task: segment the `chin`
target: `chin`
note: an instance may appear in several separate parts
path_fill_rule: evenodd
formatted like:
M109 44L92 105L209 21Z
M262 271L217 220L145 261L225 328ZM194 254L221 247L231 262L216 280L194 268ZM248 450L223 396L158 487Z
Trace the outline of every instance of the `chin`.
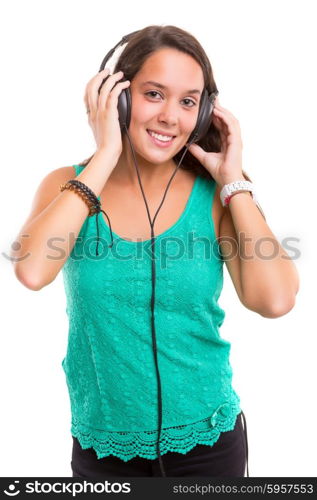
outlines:
M138 156L148 163L151 164L156 165L160 165L165 163L169 161L173 158L174 154L173 156L167 155L154 155L142 153L137 153L137 157Z
M139 156L146 161L153 164L161 164L166 162L173 158L177 152L164 150L160 151L155 151L154 149L140 145L134 144L133 141L132 142L136 155Z

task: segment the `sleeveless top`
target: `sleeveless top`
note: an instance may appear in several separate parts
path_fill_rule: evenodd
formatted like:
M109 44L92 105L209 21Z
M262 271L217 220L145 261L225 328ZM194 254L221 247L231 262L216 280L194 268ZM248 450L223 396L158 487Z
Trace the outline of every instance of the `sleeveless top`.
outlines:
M150 320L151 278L151 240L132 241L113 233L114 245L110 249L110 230L102 213L85 219L72 250L62 269L66 298L66 311L69 322L67 353L62 362L69 394L71 414L71 433L80 443L82 449L93 448L99 459L112 454L125 461L137 456L149 459L157 459L158 419L157 384ZM226 313L217 302L223 286L223 261L216 238L211 212L216 185L215 181L197 176L185 208L179 219L167 230L157 236L154 224L156 271L155 302L155 320L158 362L161 381L162 408L161 455L169 451L185 454L198 444L213 445L222 432L233 430L237 416L241 412L240 399L232 386L232 371L229 360L230 344L218 334ZM99 253L96 257L96 216L99 222ZM85 166L74 165L76 177Z

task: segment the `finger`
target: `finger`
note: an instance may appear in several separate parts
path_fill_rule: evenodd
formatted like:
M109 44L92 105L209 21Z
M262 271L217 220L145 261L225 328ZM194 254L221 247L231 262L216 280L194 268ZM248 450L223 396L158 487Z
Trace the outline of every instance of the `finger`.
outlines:
M94 89L97 84L94 83L97 81L99 86L100 80L103 78L110 72L109 68L106 68L100 72L96 75L87 83L85 91L84 100L86 108L86 109L90 111L95 109L96 107L95 100L93 99L93 95Z
M224 125L226 125L220 117L221 116L217 116L217 114L213 112L212 119L213 122L217 129L221 129Z
M238 122L237 118L229 111L226 109L220 106L216 107L215 107L213 111L221 116L223 116L229 119L234 122Z
M113 89L123 77L123 73L121 71L119 72L109 76L107 80L103 85L101 88L98 98L98 109L105 109L105 106L109 95Z
M240 128L238 120L231 114L225 110L226 111L218 110L220 109L216 110L215 111L215 116L219 118L221 122L223 129L228 132L226 133L236 132L240 130Z
M228 147L235 145L239 148L241 148L242 144L240 126L238 120L232 115L228 117L227 112L220 112L218 117L221 122L221 126L219 127L219 131L221 139L222 145L222 150L227 151Z
M109 105L109 106L113 105L117 106L118 102L118 98L124 88L128 88L130 84L130 80L125 80L127 81L117 83L113 89L111 91L108 96L105 106Z
M188 149L198 160L202 165L204 164L204 160L206 156L206 153L198 144L194 143L188 147Z
M213 116L213 121L219 133L221 142L221 152L226 151L227 147L228 126L227 128L227 126L219 117Z
M216 116L216 114L213 114L213 122L215 126L220 134L222 138L228 134L229 133L229 129L227 124L221 116Z
M97 108L98 100L98 96L97 91L103 79L109 75L110 69L106 68L100 72L91 79L88 83L86 87L86 91L84 100L85 100L86 107L90 110L90 114L94 114Z

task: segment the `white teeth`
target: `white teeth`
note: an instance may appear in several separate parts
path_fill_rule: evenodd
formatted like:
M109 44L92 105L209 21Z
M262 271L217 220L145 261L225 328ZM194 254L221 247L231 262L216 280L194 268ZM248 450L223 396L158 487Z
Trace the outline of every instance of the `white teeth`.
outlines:
M172 136L166 136L158 134L157 134L154 132L150 130L149 129L149 134L154 137L160 140L165 142L169 141L174 137Z

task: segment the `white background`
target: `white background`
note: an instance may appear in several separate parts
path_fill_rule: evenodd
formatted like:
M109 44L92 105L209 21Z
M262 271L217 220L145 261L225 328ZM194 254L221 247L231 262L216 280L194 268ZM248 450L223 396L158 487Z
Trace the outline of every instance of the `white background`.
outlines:
M231 361L234 375L233 385L241 399L241 405L247 420L250 476L287 477L317 476L316 454L316 293L315 231L316 131L316 31L313 1L268 0L262 1L146 1L123 2L58 0L1 2L0 18L1 70L1 249L0 262L2 319L0 372L1 386L1 476L71 476L71 459L70 408L67 389L61 362L66 352L68 328L65 298L61 272L52 284L37 292L27 289L16 278L8 256L11 245L28 214L37 185L51 170L80 162L94 152L94 139L87 121L83 99L86 83L98 70L104 55L126 34L150 24L173 24L191 32L200 41L210 58L218 88L220 104L232 112L239 120L244 146L244 168L256 185L260 202L270 227L280 242L286 237L295 237L300 256L295 262L300 274L301 286L294 309L278 319L268 319L248 310L240 303L225 266L225 286L219 303L226 310L226 318L221 330L222 337L232 342Z

